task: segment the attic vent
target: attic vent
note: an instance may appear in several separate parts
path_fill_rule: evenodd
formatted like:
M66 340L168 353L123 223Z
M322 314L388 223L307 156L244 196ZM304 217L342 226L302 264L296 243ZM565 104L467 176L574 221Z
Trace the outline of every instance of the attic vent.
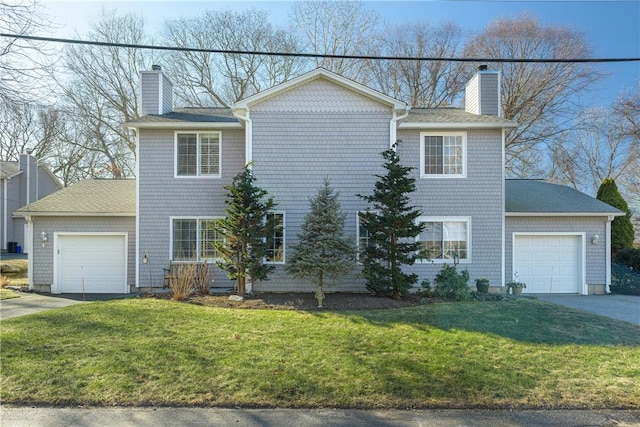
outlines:
M152 70L155 71L161 71L161 66L159 65L152 65Z
M488 70L488 66L483 64L483 65L478 66L478 71L486 71Z

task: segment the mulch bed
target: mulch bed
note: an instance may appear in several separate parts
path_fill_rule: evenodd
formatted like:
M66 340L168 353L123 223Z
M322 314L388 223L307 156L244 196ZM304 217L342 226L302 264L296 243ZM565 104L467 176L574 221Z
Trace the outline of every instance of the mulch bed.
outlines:
M206 306L227 308L250 309L295 310L360 310L397 308L408 307L423 304L424 300L415 295L410 295L398 300L377 296L367 293L327 293L323 302L323 309L318 309L317 302L313 293L261 293L263 294L246 295L242 301L231 300L229 294L219 295L194 295L185 302ZM149 297L171 299L171 293L146 295Z

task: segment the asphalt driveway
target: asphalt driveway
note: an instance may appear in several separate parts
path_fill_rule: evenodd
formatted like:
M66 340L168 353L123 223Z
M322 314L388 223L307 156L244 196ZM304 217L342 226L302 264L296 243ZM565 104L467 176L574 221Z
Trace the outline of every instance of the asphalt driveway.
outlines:
M42 294L30 292L20 292L20 297L4 300L0 300L0 320L39 312L50 309L64 307L85 302L114 299L131 297L135 297L136 294L71 294L62 294L58 295Z
M619 320L629 322L640 326L640 296L620 295L584 295L562 294L537 294L536 297L541 301L562 305L574 308Z

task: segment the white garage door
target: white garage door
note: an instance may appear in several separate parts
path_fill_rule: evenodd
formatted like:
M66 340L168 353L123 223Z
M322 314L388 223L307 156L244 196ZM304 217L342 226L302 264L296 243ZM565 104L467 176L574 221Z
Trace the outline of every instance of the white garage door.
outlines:
M126 235L58 235L56 248L57 266L55 293L128 293L126 276L127 262L126 256L127 250Z
M514 240L513 263L513 272L517 272L520 281L525 282L527 286L522 292L531 293L581 293L582 251L582 237L578 235L516 235Z

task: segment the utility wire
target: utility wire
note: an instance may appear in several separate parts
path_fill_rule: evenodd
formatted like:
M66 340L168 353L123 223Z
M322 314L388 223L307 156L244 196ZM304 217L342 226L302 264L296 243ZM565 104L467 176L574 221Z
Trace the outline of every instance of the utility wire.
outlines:
M609 63L632 62L640 61L640 57L614 58L559 58L555 59L547 58L468 58L454 57L450 58L436 57L414 57L392 56L356 55L280 52L254 51L222 49L214 49L136 44L108 42L46 37L4 33L0 33L0 37L69 44L90 45L94 46L130 48L156 50L189 52L271 56L279 56L313 58L347 59L383 60L422 61L472 62L497 63Z

